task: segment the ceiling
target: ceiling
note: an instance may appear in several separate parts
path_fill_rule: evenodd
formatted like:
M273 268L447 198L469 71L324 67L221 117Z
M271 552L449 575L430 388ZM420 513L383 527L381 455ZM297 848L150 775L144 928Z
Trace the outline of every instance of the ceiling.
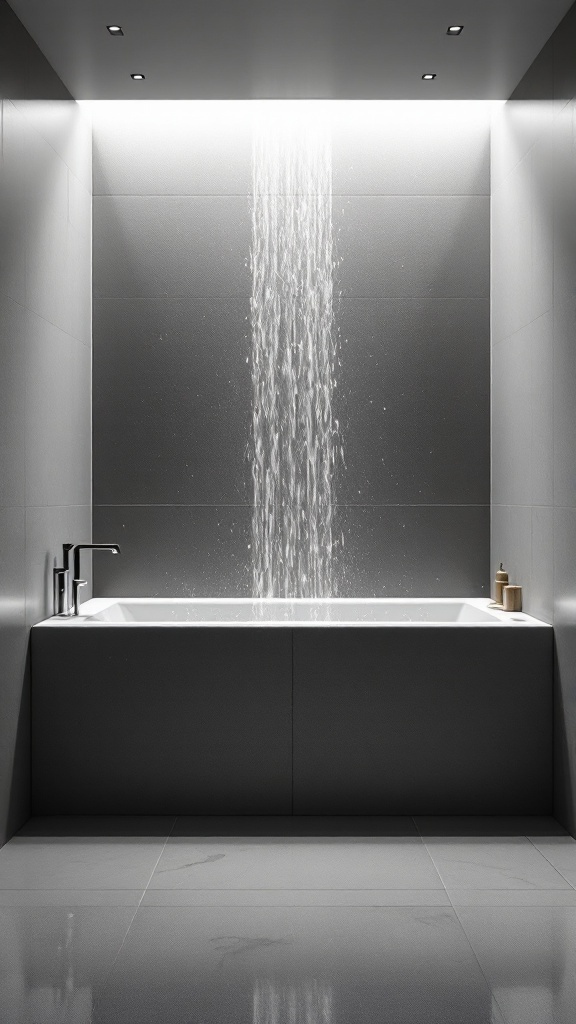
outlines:
M507 99L570 6L573 0L8 0L14 10L76 99L235 99L268 98L425 99ZM464 24L462 35L452 38L445 35L448 24ZM114 38L106 31L106 24L121 24L125 36ZM145 82L132 82L131 72L144 72ZM423 82L421 76L427 72L437 73L435 82Z

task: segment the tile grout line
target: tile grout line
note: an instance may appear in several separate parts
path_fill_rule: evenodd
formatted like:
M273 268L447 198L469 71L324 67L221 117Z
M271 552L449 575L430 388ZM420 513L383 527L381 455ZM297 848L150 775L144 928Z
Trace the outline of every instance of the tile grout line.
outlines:
M456 918L459 927L471 952L493 1001L497 1006L503 1022L507 1021L501 1006L484 971L472 942L468 935L458 912L458 909L453 905L449 895L447 896L450 901L451 908Z
M426 841L424 836L422 836L422 841L428 855L442 883L444 890L447 894L451 904L451 902L447 886L440 870L435 861Z
M168 841L172 837L179 815L175 816L170 830L166 838L161 851L155 863L149 878L145 886L140 900L136 909L136 912L139 908L149 887L156 870L166 848Z
M252 887L231 888L227 887L192 887L188 886L175 888L163 888L151 890L158 893L171 892L302 892L370 892L374 891L389 892L443 892L448 891L443 887L434 887L428 886L424 888L409 886L399 886L387 887L383 886L334 888L336 887L325 888L317 886L309 887L283 887L279 886L258 888ZM564 890L551 890L555 892Z
M112 973L127 939L130 930L134 922L137 913L141 905L150 882L169 840L173 833L178 816L174 816L171 828L163 843L162 848L153 868L149 878L134 909L122 940L111 963L109 968L101 978L101 985L104 986ZM96 1005L96 1001L92 998L92 1011L96 1019L98 1016L98 1011Z
M419 827L415 816L411 816L413 824L431 862L433 867L437 874L441 882L443 889L447 896L447 897L451 904L450 898L446 884L439 869L436 864L423 835Z
M458 926L463 934L466 942L470 949L492 998L498 1008L503 1021L507 1020L506 1019L486 976L483 970L475 950L461 920L457 909L452 900L452 898L441 873L434 860L423 835L418 825L415 817L413 817L413 821L437 873L441 880L444 887L451 911L455 916Z
M538 853L549 863L553 870L557 872L560 877L567 883L571 890L576 891L576 886L567 878L565 876L559 868L555 866L542 850L539 849L529 836L525 837L535 850ZM558 892L562 890L554 890Z

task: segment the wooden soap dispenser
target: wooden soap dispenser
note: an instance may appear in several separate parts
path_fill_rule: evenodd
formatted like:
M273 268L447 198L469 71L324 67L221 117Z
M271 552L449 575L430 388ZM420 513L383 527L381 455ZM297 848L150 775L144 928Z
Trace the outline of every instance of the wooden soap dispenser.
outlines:
M503 563L500 563L500 568L496 573L494 587L494 604L500 607L503 607L503 596L504 587L508 585L509 581L509 576L507 571L503 569Z

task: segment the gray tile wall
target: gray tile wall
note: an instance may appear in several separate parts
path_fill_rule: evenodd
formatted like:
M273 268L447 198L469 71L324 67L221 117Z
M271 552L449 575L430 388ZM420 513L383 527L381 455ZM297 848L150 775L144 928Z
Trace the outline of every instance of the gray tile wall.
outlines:
M573 6L494 123L492 146L492 394L492 569L502 559L514 578L525 587L525 610L555 625L556 661L556 814L576 833L576 302L576 70L573 57L576 44L576 10Z
M91 130L64 87L6 3L0 0L0 701L0 846L29 815L29 728L28 626L51 614L51 573L63 541L91 537Z
M251 104L99 104L94 119L94 539L120 542L121 559L100 558L95 565L95 592L100 595L240 596L251 593L249 561L251 484L248 451L251 419L249 270L252 109ZM355 596L483 594L488 588L489 478L489 116L485 104L343 104L333 109L333 217L338 256L338 322L341 352L336 411L342 423L346 464L337 481L337 522L346 542L337 564L340 593Z

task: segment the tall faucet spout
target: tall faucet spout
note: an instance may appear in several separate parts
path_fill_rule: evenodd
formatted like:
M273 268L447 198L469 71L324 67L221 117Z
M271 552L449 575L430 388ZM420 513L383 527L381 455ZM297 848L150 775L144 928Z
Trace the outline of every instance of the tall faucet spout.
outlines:
M80 580L80 557L81 551L86 549L93 550L107 550L114 554L120 554L120 546L117 544L89 544L81 544L75 545L74 550L73 566L74 580Z

